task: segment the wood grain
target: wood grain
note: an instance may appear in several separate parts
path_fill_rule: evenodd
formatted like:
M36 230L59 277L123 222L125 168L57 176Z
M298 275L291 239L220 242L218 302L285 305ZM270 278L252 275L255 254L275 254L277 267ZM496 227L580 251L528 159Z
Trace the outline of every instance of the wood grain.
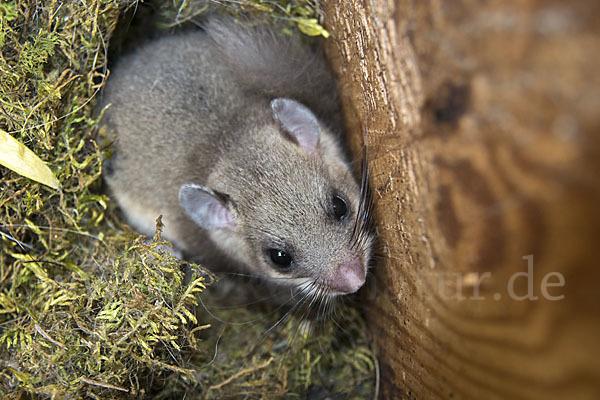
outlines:
M525 0L516 2L364 1L343 2L323 1L332 37L327 51L339 76L345 110L355 154L367 143L381 246L367 310L380 357L382 384L381 399L600 399L600 73L600 3L588 0L570 2ZM528 294L528 277L514 275L528 272L530 262L534 300L517 299ZM542 291L542 282L559 283L557 274L561 274L565 284ZM549 300L550 296L565 296L559 300ZM512 277L514 293L509 292Z

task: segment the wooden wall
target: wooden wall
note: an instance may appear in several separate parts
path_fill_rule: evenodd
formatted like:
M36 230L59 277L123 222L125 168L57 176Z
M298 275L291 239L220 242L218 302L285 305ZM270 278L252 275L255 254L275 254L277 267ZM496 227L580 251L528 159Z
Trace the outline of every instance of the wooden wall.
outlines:
M594 0L554 1L407 1L323 1L331 36L328 53L339 76L354 148L358 155L366 134L381 248L371 288L364 293L369 322L380 355L382 399L600 399L600 2Z

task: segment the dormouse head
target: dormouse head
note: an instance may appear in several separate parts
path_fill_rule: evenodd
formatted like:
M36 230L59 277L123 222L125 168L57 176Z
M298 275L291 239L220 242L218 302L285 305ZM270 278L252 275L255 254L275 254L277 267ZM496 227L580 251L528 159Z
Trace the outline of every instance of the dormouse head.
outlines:
M334 137L307 107L292 99L278 98L269 102L268 115L258 123L248 123L235 142L224 150L222 160L217 163L205 186L190 183L181 186L179 196L181 207L190 218L207 231L217 246L223 251L247 266L249 272L279 284L297 287L307 292L323 296L353 293L363 285L371 252L373 237L370 226L370 212L364 193L357 184Z

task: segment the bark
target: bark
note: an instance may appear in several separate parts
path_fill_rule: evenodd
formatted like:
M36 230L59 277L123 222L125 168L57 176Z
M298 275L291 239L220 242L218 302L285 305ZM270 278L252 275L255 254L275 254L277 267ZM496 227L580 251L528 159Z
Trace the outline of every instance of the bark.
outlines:
M323 1L331 37L328 52L338 76L354 152L359 155L363 142L367 146L381 247L371 286L365 297L370 328L377 346L381 370L380 398L433 399L591 399L600 398L600 298L598 288L600 277L600 85L600 3L592 0L561 1L455 1Z

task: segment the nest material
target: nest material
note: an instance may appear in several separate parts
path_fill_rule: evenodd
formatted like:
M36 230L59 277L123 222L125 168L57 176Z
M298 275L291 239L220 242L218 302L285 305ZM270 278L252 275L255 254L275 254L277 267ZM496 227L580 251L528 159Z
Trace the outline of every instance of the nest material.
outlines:
M376 364L360 314L351 308L342 316L344 330L330 326L319 336L298 333L298 320L288 319L271 329L282 316L269 308L221 310L218 317L232 323L221 323L195 305L211 297L208 292L198 296L214 278L199 266L186 264L159 249L168 244L160 239L160 229L152 242L135 234L121 221L111 200L101 191L102 158L107 149L100 148L96 140L95 98L107 77L106 54L119 18L125 10L140 6L136 2L91 0L86 2L34 1L12 1L0 3L0 128L45 160L61 185L56 191L0 166L0 394L6 398L143 398L238 398L271 398L293 393L317 397L336 392L344 398L367 398L372 392ZM296 3L247 1L235 3L234 12L257 10L285 17L307 34L327 34L318 22L318 12L310 1ZM207 7L205 2L179 1L158 7L162 26L173 27L192 21Z

